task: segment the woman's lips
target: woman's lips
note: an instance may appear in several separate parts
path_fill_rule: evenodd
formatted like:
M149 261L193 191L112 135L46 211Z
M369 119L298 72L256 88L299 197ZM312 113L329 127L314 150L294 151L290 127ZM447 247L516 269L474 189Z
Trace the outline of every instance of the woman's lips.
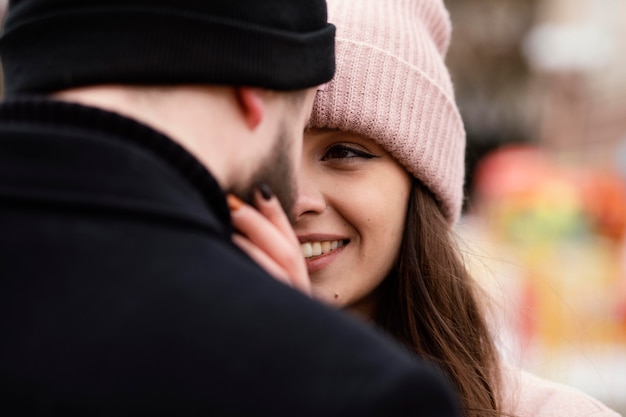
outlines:
M349 239L343 239L332 236L319 236L315 237L311 236L300 237L302 253L306 261L308 272L311 273L324 268L334 260L345 247L349 243Z
M301 244L302 253L305 258L309 258L321 256L326 254L341 247L345 245L346 240L327 240L323 241L314 241L302 243Z

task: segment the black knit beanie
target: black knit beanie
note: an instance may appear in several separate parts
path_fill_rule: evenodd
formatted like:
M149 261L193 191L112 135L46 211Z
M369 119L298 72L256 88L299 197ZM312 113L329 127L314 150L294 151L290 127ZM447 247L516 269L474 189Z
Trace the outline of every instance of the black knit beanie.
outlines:
M80 86L106 84L160 85L187 84L242 85L279 90L296 90L321 84L331 80L335 68L334 45L335 26L327 23L326 0L11 0L0 45L0 54L4 72L5 94L32 93L47 93Z

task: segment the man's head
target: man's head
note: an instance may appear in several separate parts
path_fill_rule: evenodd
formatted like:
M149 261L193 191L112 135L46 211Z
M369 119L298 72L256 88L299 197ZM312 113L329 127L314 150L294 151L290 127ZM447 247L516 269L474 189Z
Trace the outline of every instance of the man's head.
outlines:
M334 74L334 26L328 24L325 0L36 0L12 0L0 42L7 94L51 92L89 85L115 84L152 85L197 84L252 86L276 90L298 90L326 82Z
M210 106L226 101L240 116L247 133L230 129L231 137L211 134L219 127L205 119L193 121L206 130L206 140L239 141L250 132L249 139L262 142L252 144L248 149L256 151L246 166L232 163L228 170L251 171L234 178L232 172L216 173L210 155L198 154L198 149L190 149L218 178L228 178L221 186L245 197L256 182L267 181L282 195L280 184L289 183L288 177L275 180L276 174L287 175L299 158L302 127L300 123L302 109L310 110L309 102L314 87L330 80L334 73L334 26L327 23L326 0L12 0L0 44L6 97L27 94L55 94L59 97L116 110L150 124L150 112L131 107L118 98L101 100L91 87L148 86L229 86L234 90L206 104ZM169 129L156 118L153 126L190 148L185 132ZM180 113L190 111L190 105L165 110ZM297 106L288 105L298 95ZM238 158L243 158L247 153L243 148Z
M239 179L238 186L233 187L232 192L250 203L254 201L253 196L254 188L261 183L265 183L271 187L289 216L295 200L294 190L295 186L294 175L299 169L302 149L302 134L310 116L316 91L314 88L308 90L276 94L276 97L265 97L265 100L277 100L278 107L274 110L277 114L274 132L269 134L275 138L275 144L270 151L255 167L251 167L248 176L252 181L247 181L245 177Z

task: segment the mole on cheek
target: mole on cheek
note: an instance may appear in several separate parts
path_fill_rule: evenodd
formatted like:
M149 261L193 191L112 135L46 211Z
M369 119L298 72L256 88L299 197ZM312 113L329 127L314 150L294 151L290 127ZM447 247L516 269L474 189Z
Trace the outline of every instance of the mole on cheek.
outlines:
M339 294L335 293L334 296L335 299L338 299L339 298Z

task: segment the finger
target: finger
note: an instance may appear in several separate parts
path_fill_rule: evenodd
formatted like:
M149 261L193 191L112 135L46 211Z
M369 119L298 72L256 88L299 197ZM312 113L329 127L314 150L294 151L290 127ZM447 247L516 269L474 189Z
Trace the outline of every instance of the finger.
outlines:
M271 189L268 185L263 183L257 189L254 196L256 208L273 224L289 239L298 245L300 244L293 229L288 217L284 211L279 201L273 193Z
M294 287L310 295L311 284L298 241L289 241L276 226L263 216L260 212L233 196L229 195L228 200L231 211L231 217L235 228L248 239L248 241L281 268L289 276L289 280Z
M287 273L275 262L266 254L247 239L240 235L236 234L232 236L233 242L247 254L247 255L267 272L278 280L290 286L292 286Z
M302 268L306 269L299 244L290 239L269 220L265 218L263 214L246 204L242 204L237 210L231 211L231 215L233 226L256 246L267 253L267 254L285 269L291 272L301 272Z
M310 296L311 292L310 282L307 275L305 280L294 278L294 276L285 270L264 252L243 236L236 234L232 238L235 244L236 244L254 261L271 275L281 282L293 288Z

